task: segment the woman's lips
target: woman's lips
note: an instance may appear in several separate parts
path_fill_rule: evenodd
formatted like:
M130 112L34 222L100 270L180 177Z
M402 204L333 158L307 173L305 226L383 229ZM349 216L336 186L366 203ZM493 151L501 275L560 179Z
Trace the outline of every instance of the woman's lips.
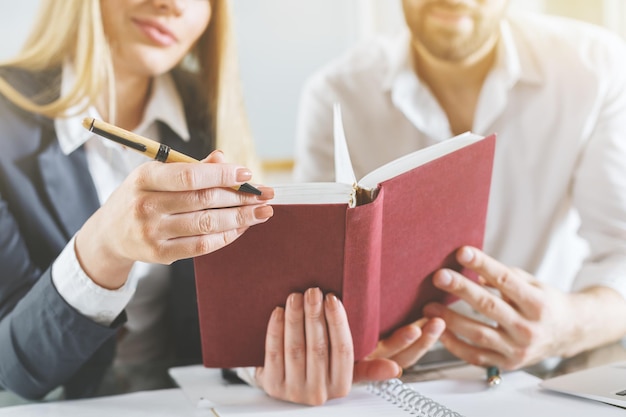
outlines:
M170 46L177 42L176 38L171 31L170 31L164 26L157 22L153 21L137 19L132 20L142 33L154 43L160 46Z

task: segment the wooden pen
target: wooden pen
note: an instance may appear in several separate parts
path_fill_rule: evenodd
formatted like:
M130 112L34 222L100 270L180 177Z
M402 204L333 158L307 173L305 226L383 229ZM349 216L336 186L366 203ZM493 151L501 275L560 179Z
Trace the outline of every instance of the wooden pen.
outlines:
M129 148L138 151L155 160L162 162L201 162L196 159L170 148L169 146L163 144L110 124L93 118L84 118L82 123L85 128L98 135L111 140ZM261 195L261 191L246 182L238 186L229 187L235 190L257 195Z

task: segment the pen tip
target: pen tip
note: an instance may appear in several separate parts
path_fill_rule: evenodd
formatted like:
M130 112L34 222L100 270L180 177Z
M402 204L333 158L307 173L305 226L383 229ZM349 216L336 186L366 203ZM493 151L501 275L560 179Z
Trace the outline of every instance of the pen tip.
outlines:
M500 385L502 381L501 377L499 376L495 376L493 377L488 379L488 384L490 387L494 387Z
M94 119L92 118L84 118L82 122L83 127L91 131L93 127Z
M262 192L253 186L247 183L245 183L240 185L239 190L240 191L256 195L260 195L263 193Z

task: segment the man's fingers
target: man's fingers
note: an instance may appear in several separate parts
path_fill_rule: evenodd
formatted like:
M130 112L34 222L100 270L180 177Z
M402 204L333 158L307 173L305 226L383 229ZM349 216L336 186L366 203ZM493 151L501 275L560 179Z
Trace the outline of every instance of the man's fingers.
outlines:
M427 316L440 317L446 322L446 330L478 347L497 351L506 356L510 356L515 354L515 350L514 345L508 334L495 327L473 319L452 310L440 304L432 303L425 307L424 312Z
M456 337L454 333L446 329L440 338L440 340L445 348L449 350L452 354L469 363L478 366L498 366L504 369L509 369L505 367L506 361L506 357L500 353L492 350L478 347L468 343Z
M466 246L460 249L457 253L457 259L464 266L474 271L480 275L487 285L497 289L501 292L503 297L509 300L525 314L533 314L535 305L540 302L541 296L541 292L526 273L516 268L510 268L487 255L478 249Z
M513 307L500 298L483 287L453 270L443 269L436 272L433 278L433 282L435 286L467 302L473 309L507 329L511 329L518 320L519 314ZM431 317L436 316L443 317L449 328L449 322L447 317L440 316L431 310L429 314ZM451 310L446 309L450 315Z

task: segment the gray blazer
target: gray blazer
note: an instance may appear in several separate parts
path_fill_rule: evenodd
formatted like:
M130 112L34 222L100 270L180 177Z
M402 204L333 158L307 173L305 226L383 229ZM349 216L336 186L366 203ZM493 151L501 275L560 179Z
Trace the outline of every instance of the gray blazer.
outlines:
M63 300L51 281L50 267L67 242L99 205L96 191L88 170L83 147L67 156L60 151L52 120L22 111L0 96L0 387L30 399L37 399L60 385L64 386L66 398L86 397L94 394L115 353L114 336L118 327L125 321L125 313L121 314L110 327L100 325L81 315ZM201 360L193 266L189 259L172 264L172 276L175 280L168 302L170 306L167 325L172 333L170 339L180 364L197 363ZM198 103L196 89L188 76L175 72L175 79L183 100L189 106L188 119L191 141L185 143L164 124L159 126L164 142L176 149L199 158L205 157L214 146L206 128L206 117L194 115L193 110L207 108ZM58 95L60 70L36 75L19 70L0 68L3 75L16 87L32 97L42 97L41 92Z

